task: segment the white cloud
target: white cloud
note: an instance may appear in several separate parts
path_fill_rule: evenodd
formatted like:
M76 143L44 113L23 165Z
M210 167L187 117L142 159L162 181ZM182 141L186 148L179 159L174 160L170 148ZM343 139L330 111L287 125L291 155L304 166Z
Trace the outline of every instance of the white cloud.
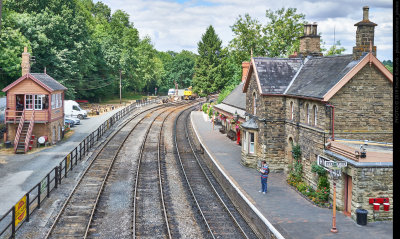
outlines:
M197 53L197 43L201 40L201 36L209 25L213 25L225 47L233 37L230 26L233 25L238 16L246 13L264 23L266 22L265 13L267 9L275 10L285 7L297 8L297 13L305 13L307 22L318 22L318 32L320 32L328 48L332 45L334 37L333 31L335 27L335 39L340 40L342 45L346 48L346 53L351 53L352 48L355 44L355 36L356 28L354 24L362 20L362 6L370 6L370 20L378 24L375 30L375 43L378 53L378 58L382 60L393 59L392 53L393 45L393 9L393 2L389 0L327 0L309 0L305 1L287 0L274 1L268 0L191 0L187 1L159 0L155 1L137 0L102 0L113 10L122 9L130 15L130 19L139 31L141 37L150 36L156 48L161 51L171 50L176 51L189 50Z

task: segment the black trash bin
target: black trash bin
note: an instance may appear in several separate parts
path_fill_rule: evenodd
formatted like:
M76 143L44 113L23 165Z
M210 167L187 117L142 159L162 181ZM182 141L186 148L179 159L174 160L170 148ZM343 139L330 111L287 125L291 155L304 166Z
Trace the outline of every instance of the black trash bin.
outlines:
M356 209L357 224L362 225L367 225L367 217L368 211L364 209Z

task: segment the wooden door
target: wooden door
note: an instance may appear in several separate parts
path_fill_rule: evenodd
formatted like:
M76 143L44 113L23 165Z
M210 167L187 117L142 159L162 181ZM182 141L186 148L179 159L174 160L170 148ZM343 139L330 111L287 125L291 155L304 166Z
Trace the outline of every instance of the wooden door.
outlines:
M345 208L344 213L346 216L351 216L351 210L352 192L352 177L346 174L345 175L345 197L344 204Z

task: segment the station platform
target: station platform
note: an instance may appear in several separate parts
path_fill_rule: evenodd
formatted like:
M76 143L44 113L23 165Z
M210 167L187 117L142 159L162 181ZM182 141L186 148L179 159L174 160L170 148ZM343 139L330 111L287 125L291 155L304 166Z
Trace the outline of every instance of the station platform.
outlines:
M305 238L309 239L314 238L350 238L355 239L378 238L393 238L393 221L387 221L369 222L364 226L359 225L349 217L340 212L336 213L336 225L338 232L333 234L330 230L332 227L332 209L318 207L309 202L287 184L285 173L270 173L268 180L268 192L264 195L259 192L261 185L259 173L254 169L246 167L240 164L241 156L241 146L237 145L235 141L230 140L225 134L220 133L218 125L213 127L211 122L203 112L199 111L193 111L191 115L191 120L196 133L204 147L209 152L225 173L234 183L247 198L253 204L284 238Z

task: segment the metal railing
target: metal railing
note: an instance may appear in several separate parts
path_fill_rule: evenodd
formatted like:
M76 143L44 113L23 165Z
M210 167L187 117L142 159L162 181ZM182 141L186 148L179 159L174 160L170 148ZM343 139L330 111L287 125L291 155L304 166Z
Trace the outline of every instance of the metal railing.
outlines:
M104 122L95 130L90 134L76 147L68 154L63 159L58 166L54 167L46 176L29 191L9 210L0 218L0 238L14 238L17 231L25 221L29 222L30 216L35 210L39 208L44 200L49 197L51 192L55 189L62 183L62 179L67 178L68 172L70 171L76 166L78 162L85 158L89 151L100 138L118 121L138 107L143 106L162 101L163 98L159 98L150 100L145 99L141 100L136 100L136 102L129 105L114 114Z
M22 111L22 116L21 114L19 124L17 129L16 134L14 141L14 152L16 152L18 145L22 129L24 124L25 118L24 114L25 116L25 111L26 110Z
M33 129L35 116L35 111L33 111L29 122L29 125L25 140L24 147L24 152L26 153L28 149L30 142Z

